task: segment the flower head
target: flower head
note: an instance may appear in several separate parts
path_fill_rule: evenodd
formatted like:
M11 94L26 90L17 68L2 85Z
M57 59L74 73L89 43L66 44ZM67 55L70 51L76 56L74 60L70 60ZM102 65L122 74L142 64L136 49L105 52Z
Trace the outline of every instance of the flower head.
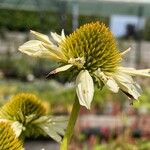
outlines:
M4 122L0 122L0 149L3 150L9 150L7 149L12 150L24 150L23 145L22 147L22 142L17 138L14 132L9 123Z
M118 92L119 88L130 98L137 99L140 95L141 90L139 85L134 82L131 76L139 75L146 76L150 77L150 69L144 70L136 70L132 68L127 68L121 67L120 63L123 57L128 50L122 53L118 50L115 39L109 29L102 23L98 22L86 24L82 26L71 34L65 37L64 31L59 35L55 33L51 33L52 40L49 39L48 36L32 31L31 32L37 40L31 40L19 47L20 51L27 54L31 56L48 58L52 60L56 61L60 63L60 67L54 70L49 74L59 73L57 72L65 71L71 68L72 69L71 73L77 75L76 82L76 89L77 95L79 99L80 104L90 109L90 106L93 98L94 90L94 82L98 84L101 88L105 85L112 91L116 93Z
M20 93L15 96L3 106L0 110L0 122L9 122L12 126L15 132L17 137L21 136L26 137L44 135L48 135L55 140L59 142L60 142L62 138L60 137L62 136L59 136L64 134L64 130L66 126L67 122L67 119L64 117L53 117L46 114L46 110L43 104L39 99L39 98L34 95L35 94L25 93Z

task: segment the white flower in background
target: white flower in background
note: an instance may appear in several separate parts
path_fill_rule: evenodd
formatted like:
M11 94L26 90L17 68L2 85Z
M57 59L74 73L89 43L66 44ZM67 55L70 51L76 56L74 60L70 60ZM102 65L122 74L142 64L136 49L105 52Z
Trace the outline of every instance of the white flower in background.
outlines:
M121 66L121 61L123 57L130 49L129 49L122 53L117 49L116 42L112 34L108 28L102 23L98 22L86 24L78 29L68 36L65 36L64 31L59 35L55 33L51 33L52 40L50 40L48 36L42 34L31 30L31 35L32 33L37 40L31 40L19 47L20 51L34 57L41 57L50 59L60 63L60 67L54 70L49 74L53 74L70 69L71 74L77 75L76 80L76 90L80 105L84 106L89 109L93 98L94 92L94 82L98 84L101 88L105 85L113 92L118 93L119 89L125 93L129 98L134 99L138 99L141 93L141 88L137 83L133 81L132 76L136 76L138 75L143 76L150 77L150 69L140 70L136 70L133 68L126 68Z

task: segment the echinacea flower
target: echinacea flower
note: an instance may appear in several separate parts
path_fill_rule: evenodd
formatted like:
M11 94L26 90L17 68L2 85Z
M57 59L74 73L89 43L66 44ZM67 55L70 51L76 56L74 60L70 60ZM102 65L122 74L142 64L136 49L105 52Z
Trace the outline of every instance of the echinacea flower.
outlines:
M105 85L113 92L118 93L119 89L125 93L129 98L134 99L138 99L141 93L141 88L137 83L133 81L132 76L136 76L138 75L150 77L150 69L140 70L136 70L133 68L126 68L121 66L121 61L125 54L129 49L122 53L118 50L115 39L109 29L102 23L98 22L86 24L82 26L71 34L65 37L64 31L59 35L55 33L51 33L51 39L47 36L37 32L31 30L31 32L37 40L31 40L19 47L20 51L34 57L42 57L50 59L55 61L59 63L60 67L54 70L49 74L53 74L70 69L72 74L77 73L76 82L76 91L79 101L80 105L84 106L89 109L90 108L94 93L94 83L98 83L101 89Z
M67 123L67 118L65 117L57 117L51 116L46 113L46 110L42 102L34 94L26 93L20 93L16 95L9 101L0 109L0 123L3 122L10 123L17 137L23 137L21 138L32 137L30 136L35 137L42 135L46 136L48 135L49 136L58 142L60 142L62 138L61 135L64 135L64 131L66 127Z
M0 122L0 150L24 150L23 146L22 141L17 138L15 133L11 127L12 126L8 123L4 122Z

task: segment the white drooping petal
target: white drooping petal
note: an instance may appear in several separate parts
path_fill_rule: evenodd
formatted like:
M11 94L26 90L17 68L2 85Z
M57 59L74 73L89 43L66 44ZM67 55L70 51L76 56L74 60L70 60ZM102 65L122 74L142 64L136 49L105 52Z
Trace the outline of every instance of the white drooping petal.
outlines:
M122 72L117 71L119 72L115 73L114 78L121 90L130 98L134 99L138 99L141 94L142 91L139 85L135 82L133 80L131 76Z
M56 61L59 61L61 58L55 54L51 52L43 46L41 41L35 40L31 40L25 43L21 46L19 48L20 51L30 56L37 57L45 58L49 58Z
M150 69L143 69L137 70L133 68L119 67L119 70L123 72L132 76L143 76L150 77Z
M107 88L111 91L115 93L117 93L119 91L119 87L115 80L113 78L109 78L105 85L106 85Z
M65 37L64 28L63 30L62 28L61 35L61 36L64 41Z
M57 68L49 73L48 76L52 74L55 74L59 72L65 71L72 67L74 65L71 64L70 64Z
M49 37L48 36L35 31L31 31L33 30L30 31L33 36L37 39L45 43L52 44L53 44L49 39Z
M62 61L66 61L66 58L64 54L63 53L60 48L53 44L53 45L48 44L44 43L42 43L43 46L51 52L58 56L60 58L61 58Z
M56 33L51 32L51 35L54 40L59 43L63 40L63 37L59 35Z
M111 77L106 76L102 71L101 72L99 68L96 73L99 78L109 90L115 93L117 93L119 91L119 87L115 80Z
M24 129L23 124L17 121L13 122L12 122L11 126L16 135L16 137L19 137Z
M121 53L122 56L126 55L131 49L131 47L128 48L128 49Z
M80 105L84 106L88 109L90 109L91 103L93 98L94 92L94 87L93 80L88 71L86 70L81 70L76 79L76 91L79 101Z
M32 122L33 124L37 124L35 125L43 130L43 134L46 135L44 134L48 135L56 141L59 142L62 140L62 136L64 135L66 127L67 127L68 119L67 117L59 117L61 116L57 117L47 116L43 116L37 119Z
M6 119L0 119L0 122L3 122L10 123L11 127L13 130L17 138L18 137L19 137L24 129L24 127L20 122L16 121L14 121Z

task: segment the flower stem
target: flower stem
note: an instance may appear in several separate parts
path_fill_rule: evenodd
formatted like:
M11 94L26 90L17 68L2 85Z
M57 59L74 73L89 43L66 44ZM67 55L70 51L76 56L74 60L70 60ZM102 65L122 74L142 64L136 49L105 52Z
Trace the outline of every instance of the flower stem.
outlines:
M79 113L80 107L80 105L77 97L76 95L75 99L71 113L68 124L65 134L60 146L60 150L67 150L68 148L68 146L70 142L73 132L76 121Z

